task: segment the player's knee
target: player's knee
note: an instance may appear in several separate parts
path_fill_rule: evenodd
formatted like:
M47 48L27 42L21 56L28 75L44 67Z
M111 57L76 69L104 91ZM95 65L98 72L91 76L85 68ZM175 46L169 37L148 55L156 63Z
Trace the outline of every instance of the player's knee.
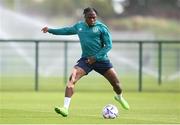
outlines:
M73 84L70 80L67 85L67 88L74 88L74 82Z

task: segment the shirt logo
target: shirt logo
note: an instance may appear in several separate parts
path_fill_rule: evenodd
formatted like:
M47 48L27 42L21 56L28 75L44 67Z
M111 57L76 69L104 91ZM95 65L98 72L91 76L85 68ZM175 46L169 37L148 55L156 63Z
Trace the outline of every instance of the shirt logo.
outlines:
M82 28L77 29L80 31L82 31Z
M95 33L98 32L98 28L97 27L93 27L92 31Z

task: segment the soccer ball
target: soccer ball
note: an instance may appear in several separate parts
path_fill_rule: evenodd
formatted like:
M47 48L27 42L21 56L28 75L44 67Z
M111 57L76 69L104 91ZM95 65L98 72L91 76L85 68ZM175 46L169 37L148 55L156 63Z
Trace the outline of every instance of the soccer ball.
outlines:
M118 115L118 111L117 107L111 104L109 104L105 106L102 111L102 114L105 119L113 119L117 117Z

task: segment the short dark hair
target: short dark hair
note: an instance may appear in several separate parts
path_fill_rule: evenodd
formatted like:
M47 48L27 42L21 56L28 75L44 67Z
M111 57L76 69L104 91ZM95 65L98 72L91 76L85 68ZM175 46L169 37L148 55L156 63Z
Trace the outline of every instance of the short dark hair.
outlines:
M98 13L96 9L89 7L88 7L84 9L83 14L85 15L90 12L94 11L96 14L97 16L98 14Z

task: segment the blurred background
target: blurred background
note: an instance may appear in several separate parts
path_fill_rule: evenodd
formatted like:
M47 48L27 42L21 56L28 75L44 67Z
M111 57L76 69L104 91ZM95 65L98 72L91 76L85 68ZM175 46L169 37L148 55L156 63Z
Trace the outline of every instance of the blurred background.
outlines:
M79 20L83 19L83 9L87 7L94 7L99 13L99 19L109 26L110 30L114 33L112 33L114 39L133 39L131 40L138 39L153 39L168 40L166 39L175 40L180 40L180 12L179 14L180 6L180 0L50 0L31 0L27 1L21 0L0 0L0 14L1 19L0 26L0 33L1 38L17 38L19 39L28 38L32 39L47 38L38 31L42 26L46 26L59 27L66 25L71 25Z
M40 33L38 29L44 26L49 26L58 27L66 25L72 25L77 21L83 19L83 9L87 7L94 7L99 13L99 19L106 23L109 27L112 32L114 39L149 39L156 39L165 40L169 39L172 40L176 40L180 38L180 27L179 23L180 15L180 0L95 0L75 0L77 1L69 0L28 0L0 0L0 10L1 16L0 29L1 38L38 38L44 38L45 36Z
M42 27L47 26L53 28L55 28L72 25L78 21L83 19L83 9L87 7L93 7L99 12L99 19L109 27L114 42L113 49L109 54L109 56L117 71L121 80L124 84L126 90L138 90L139 82L143 82L143 90L151 90L180 91L180 16L180 0L0 0L0 40L11 40L9 41L0 41L0 77L1 86L0 90L34 90L35 76L35 71L37 74L37 62L36 58L37 54L37 40L43 40L38 43L38 73L39 77L38 81L40 90L55 90L64 89L64 79L65 75L69 75L73 66L81 54L80 47L77 36L54 36L50 34L43 34L41 31ZM89 77L80 81L82 89L91 82L92 86L90 89L99 90L99 89L106 90L110 89L105 87L97 88L96 84L107 86L105 80L94 72L92 72ZM142 67L143 78L139 78L141 73L140 67ZM135 41L143 41L143 47L140 48L141 44ZM41 42L44 40L49 40L49 42ZM57 40L60 42L55 42L52 40ZM168 40L168 44L163 42ZM22 40L29 40L28 42Z

